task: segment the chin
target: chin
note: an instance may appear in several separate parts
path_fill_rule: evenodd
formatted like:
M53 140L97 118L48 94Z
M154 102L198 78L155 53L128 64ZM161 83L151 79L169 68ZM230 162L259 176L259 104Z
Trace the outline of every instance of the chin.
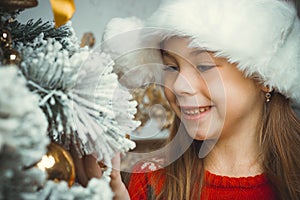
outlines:
M206 133L208 132L204 131L199 132L199 130L195 133L194 131L188 130L187 131L188 133L190 137L191 137L195 140L203 141L204 140L212 139L210 135L208 134Z
M210 139L205 136L197 136L193 138L195 139L194 140L200 141L204 141Z

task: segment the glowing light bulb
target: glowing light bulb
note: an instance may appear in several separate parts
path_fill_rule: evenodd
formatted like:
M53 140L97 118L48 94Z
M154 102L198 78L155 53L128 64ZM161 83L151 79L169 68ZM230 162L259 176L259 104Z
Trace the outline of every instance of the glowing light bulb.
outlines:
M50 168L54 166L55 162L55 161L54 157L50 155L48 156L49 155L44 155L41 160L37 165L38 168L44 171L45 171L46 168Z
M17 58L18 57L14 54L11 54L10 56L10 60L16 60Z

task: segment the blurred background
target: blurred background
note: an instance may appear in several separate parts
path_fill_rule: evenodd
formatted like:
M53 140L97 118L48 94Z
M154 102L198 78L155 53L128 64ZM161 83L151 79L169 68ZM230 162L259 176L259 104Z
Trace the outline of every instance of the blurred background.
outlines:
M92 32L94 35L96 40L96 44L101 40L102 34L105 26L110 19L116 17L124 17L135 16L144 19L151 15L152 12L157 8L161 1L161 0L150 1L148 0L75 0L76 11L74 15L71 20L74 28L76 32L78 38L82 38L83 34L87 32ZM53 21L54 18L49 0L38 0L38 6L36 7L24 10L17 18L20 22L26 23L30 18L37 19L41 18L44 21Z

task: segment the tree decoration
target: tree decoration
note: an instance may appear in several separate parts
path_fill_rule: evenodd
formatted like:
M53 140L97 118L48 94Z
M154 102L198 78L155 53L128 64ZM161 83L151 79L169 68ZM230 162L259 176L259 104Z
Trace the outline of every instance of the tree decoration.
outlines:
M136 103L128 101L132 98L128 91L121 89L118 85L117 75L112 73L113 67L113 62L108 55L100 52L91 52L86 49L78 49L73 54L64 49L60 42L52 38L44 39L44 35L42 34L30 43L21 43L16 45L24 57L21 67L22 72L28 81L28 85L33 92L40 95L40 106L44 111L48 119L49 125L49 134L52 139L61 144L67 149L73 144L79 155L95 154L99 160L102 160L108 164L116 152L125 152L136 146L133 142L125 138L125 134L130 132L140 124L132 120L134 117Z
M53 23L31 20L24 25L15 20L11 20L17 11L6 10L0 6L1 28L2 34L1 39L0 92L0 165L0 199L100 199L112 199L113 195L109 185L111 168L108 168L100 179L92 179L86 188L75 183L71 187L72 181L60 179L58 183L51 180L46 180L47 174L34 165L43 161L43 155L47 156L46 149L50 140L61 145L64 149L68 149L72 146L78 156L92 154L106 165L111 167L111 160L117 152L125 152L134 147L135 143L124 136L135 129L140 123L133 120L137 105L128 91L119 85L117 76L113 71L114 63L108 54L104 53L99 49L91 52L88 48L80 48L70 22L56 30ZM16 49L20 54L22 58L18 69L14 63L9 68L5 64L4 49ZM60 176L52 177L56 181Z
M75 5L74 0L50 0L54 16L55 23L55 27L57 28L63 25L70 20L73 15L75 11Z
M73 23L69 22L64 26L59 27L58 29L54 29L54 23L48 21L44 22L40 19L35 21L32 19L25 24L19 23L16 19L8 23L6 29L9 30L12 36L12 43L14 47L18 43L30 43L37 38L43 33L43 37L46 41L49 38L54 39L60 43L64 49L68 50L70 54L71 54L78 49L78 40L76 36L73 28L71 28L72 24Z
M69 152L64 149L59 145L53 142L47 146L47 152L42 158L35 166L42 170L42 171L46 171L48 176L47 177L48 180L52 180L56 182L59 182L63 180L67 182L69 187L72 186L75 180L75 168L73 160Z
M52 181L47 181L47 182L43 189L36 194L37 198L35 199L50 200L67 200L65 199L72 200L90 200L88 199L95 200L108 200L113 199L113 193L110 187L109 188L109 183L104 179L98 179L92 178L89 182L86 188L83 187L79 185L74 185L70 188L69 188L67 183L62 181L63 182L56 183Z
M49 139L47 136L47 121L43 112L38 106L38 95L31 93L26 86L26 80L18 75L17 67L12 67L2 66L0 69L0 81L1 79L0 89L1 93L0 98L0 178L0 199L24 199L36 191L44 182L46 174L36 168L31 168L27 170L23 169L38 161L46 151L46 147L49 143Z

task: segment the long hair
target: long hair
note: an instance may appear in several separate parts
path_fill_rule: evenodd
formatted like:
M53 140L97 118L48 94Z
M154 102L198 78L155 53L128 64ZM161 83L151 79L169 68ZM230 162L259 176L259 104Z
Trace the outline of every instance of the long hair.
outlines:
M300 125L300 121L294 113L288 100L282 95L278 93L274 93L271 100L267 105L263 120L261 125L260 138L260 144L262 151L264 172L276 188L278 193L277 195L282 199L294 199L292 200L300 199Z
M202 168L202 159L199 159L197 156L202 144L202 141L192 140L188 135L185 130L183 126L180 126L180 119L177 117L175 117L173 126L169 137L167 143L173 141L173 148L170 153L169 157L175 157L175 154L182 154L180 157L169 165L165 167L166 178L165 182L165 186L162 192L154 199L167 200L171 200L176 199L180 200L187 199L185 200L198 198L200 200L200 193L198 192L201 187L201 182L203 178ZM189 148L185 151L183 146L187 146L185 145L190 144ZM175 135L179 135L179 139L174 141ZM200 186L195 190L195 186Z
M258 125L258 136L260 140L261 154L263 161L264 172L274 186L276 190L278 198L283 200L287 199L296 200L300 199L300 121L295 115L291 107L289 100L279 93L273 93L270 102L265 103L265 111L262 117L263 120ZM166 175L165 186L161 193L155 198L169 200L176 199L181 200L196 199L200 199L200 195L203 178L203 160L197 157L202 142L194 140L191 144L189 148L175 161L166 167ZM169 138L169 142L174 138L176 134L180 134L184 138L187 134L179 129L180 120L176 118ZM175 144L175 148L179 148L181 144Z

